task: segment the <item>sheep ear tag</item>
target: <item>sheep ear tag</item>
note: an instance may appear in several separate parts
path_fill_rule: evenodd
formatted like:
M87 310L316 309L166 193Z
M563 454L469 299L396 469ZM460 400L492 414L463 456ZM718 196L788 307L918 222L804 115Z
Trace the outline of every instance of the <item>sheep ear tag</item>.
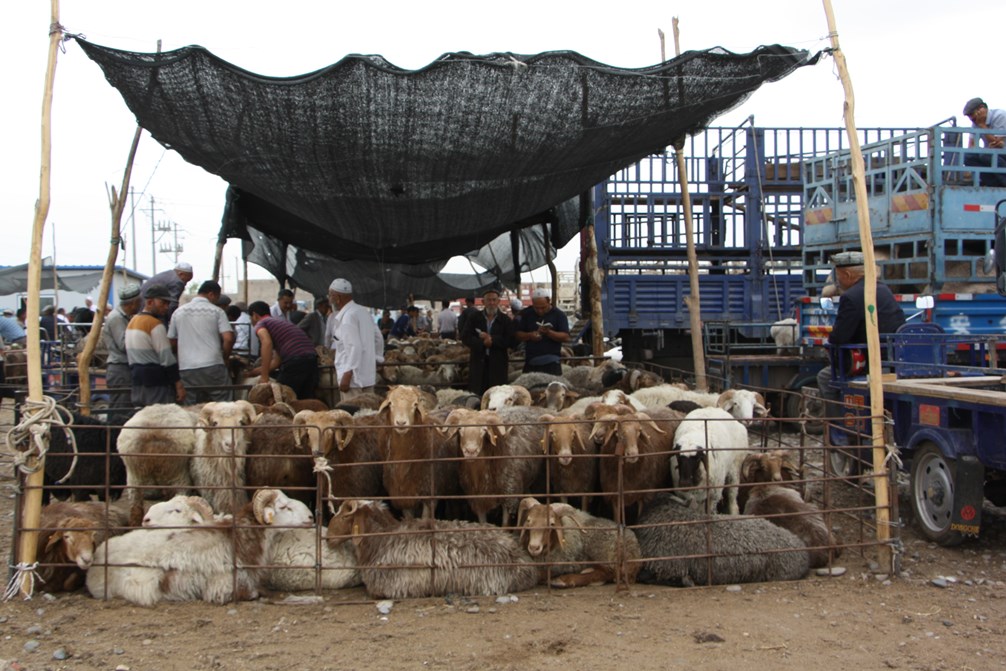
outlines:
M358 523L354 523L352 527L352 535L357 536L360 534L360 527Z

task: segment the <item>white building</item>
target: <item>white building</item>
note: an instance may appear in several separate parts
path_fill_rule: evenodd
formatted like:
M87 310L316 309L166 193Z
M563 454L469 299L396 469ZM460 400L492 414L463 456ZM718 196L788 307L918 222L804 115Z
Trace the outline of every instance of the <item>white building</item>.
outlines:
M91 296L96 304L98 300L98 291L104 270L104 266L44 266L41 274L40 311L49 305L65 308L67 313L76 307L84 306L86 297ZM0 267L0 309L16 311L27 302L27 266L16 266L12 267ZM117 266L112 277L108 300L113 307L117 304L119 287L131 282L142 283L148 277L132 270Z

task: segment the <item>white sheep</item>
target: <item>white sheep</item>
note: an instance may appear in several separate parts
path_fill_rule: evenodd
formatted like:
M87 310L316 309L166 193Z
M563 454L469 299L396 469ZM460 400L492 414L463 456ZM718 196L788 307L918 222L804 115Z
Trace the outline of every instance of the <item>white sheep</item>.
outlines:
M634 401L633 406L640 402L645 408L666 407L676 401L691 401L702 407L719 407L730 413L733 417L746 423L766 417L768 410L763 397L760 393L742 389L730 389L718 394L710 392L700 392L683 388L675 383L640 389L629 395Z
M189 460L195 449L196 435L193 416L186 410L174 404L160 404L144 407L125 423L117 441L117 449L126 468L126 497L130 505L130 526L139 526L143 517L143 498L147 490L166 490L174 494L190 490L193 485L189 467Z
M701 505L709 499L709 511L714 512L723 495L724 486L731 485L727 491L728 508L729 514L738 515L737 486L741 481L741 466L748 453L748 437L746 428L726 411L720 408L700 408L687 414L674 433L674 453L670 460L671 477L675 488L696 488L684 493L692 500Z
M799 329L799 324L795 318L786 318L776 321L770 328L770 334L777 348L777 354L782 355L786 354L788 350L796 345L798 339Z
M245 459L251 435L250 427L257 417L254 406L248 401L214 402L205 404L199 414L194 452L190 462L190 470L194 485L215 510L226 513L232 513L247 503Z
M210 603L255 599L265 584L267 562L276 530L286 527L312 526L313 518L305 505L287 497L278 490L260 490L233 520L184 528L143 528L109 539L97 548L86 582L89 592L97 598L121 598L147 607L159 601L183 601L201 599Z
M532 406L532 399L529 391L525 387L514 385L497 385L486 390L483 394L481 408L483 410L499 410L505 407L516 406Z

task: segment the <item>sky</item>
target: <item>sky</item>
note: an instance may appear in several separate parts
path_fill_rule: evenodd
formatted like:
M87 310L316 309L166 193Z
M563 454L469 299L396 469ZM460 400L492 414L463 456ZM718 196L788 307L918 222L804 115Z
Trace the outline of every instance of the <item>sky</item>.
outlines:
M725 0L681 3L648 1L543 0L533 3L488 3L447 0L385 0L379 3L231 0L153 2L148 0L62 1L60 21L68 33L82 34L94 43L131 51L154 52L159 38L164 51L196 43L243 69L268 76L290 76L317 70L353 53L380 54L402 68L417 69L450 51L535 53L568 49L616 67L642 67L660 62L659 28L667 34L667 55L673 54L672 18L679 17L682 50L722 47L740 54L772 42L815 51L830 46L823 3L813 0ZM950 3L927 0L833 0L839 37L852 77L858 126L928 126L952 116L967 125L960 111L966 99L982 95L992 108L1006 107L1001 75L991 64L998 63L996 43L975 27L1006 24L1006 3ZM102 265L108 252L110 224L107 187L119 186L136 123L119 95L77 45L69 42L57 62L53 99L51 200L42 251L62 265ZM27 263L39 183L42 96L48 49L49 2L4 2L0 14L7 29L0 50L4 65L4 122L0 127L0 231L0 266ZM128 207L122 221L126 247L118 261L147 275L174 266L173 233L152 233L151 211L158 226L179 227L180 258L194 265L196 282L210 278L226 187L222 180L188 163L144 134L132 172L135 212ZM834 59L827 59L757 91L747 102L712 123L733 127L752 114L760 126L842 127L844 94ZM235 240L225 246L223 290L232 291L240 274L240 244ZM556 259L560 271L574 268L578 252L575 239ZM548 271L542 268L524 279L546 281ZM249 277L268 278L266 272L251 266Z

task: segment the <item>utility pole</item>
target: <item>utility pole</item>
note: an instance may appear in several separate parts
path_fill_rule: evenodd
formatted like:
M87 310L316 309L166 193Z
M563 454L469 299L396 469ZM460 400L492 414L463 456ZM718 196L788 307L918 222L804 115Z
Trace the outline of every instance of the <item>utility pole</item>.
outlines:
M151 276L157 273L156 267L157 243L160 238L159 232L162 233L165 231L163 221L159 225L156 219L156 212L162 212L161 208L155 208L155 199L151 194L150 201L150 208L149 213L151 225L151 245L152 265Z

